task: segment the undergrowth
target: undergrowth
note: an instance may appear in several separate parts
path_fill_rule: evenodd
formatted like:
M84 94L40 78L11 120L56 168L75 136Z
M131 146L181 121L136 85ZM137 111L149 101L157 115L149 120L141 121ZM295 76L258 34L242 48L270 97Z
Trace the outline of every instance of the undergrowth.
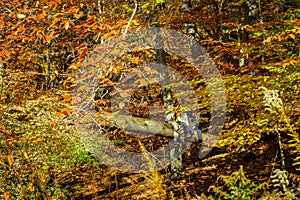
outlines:
M55 112L64 106L56 97L47 97L43 96L38 99L28 101L22 105L1 105L0 140L0 199L68 199L72 194L68 191L60 186L56 178L57 174L61 173L69 169L77 162L83 162L91 164L101 169L99 163L90 155L85 150L78 137L72 127L62 121L56 117Z
M256 192L263 189L266 185L266 183L264 183L257 185L255 183L248 179L246 177L242 166L239 167L241 168L237 171L228 176L220 176L217 180L222 180L224 184L222 187L218 187L214 185L208 189L212 189L219 198L217 199L224 199L219 197L223 197L226 199L239 200L249 200L253 197L255 196ZM222 188L226 187L229 190L222 189Z
M269 112L270 115L272 115L272 119L276 121L274 128L275 131L279 134L280 134L280 128L282 129L286 128L288 132L288 135L292 138L290 141L290 146L295 148L295 153L299 154L295 159L296 162L292 165L299 165L300 163L300 137L298 133L296 131L293 125L291 125L289 117L286 114L284 105L282 100L279 96L278 91L274 90L268 90L268 89L264 87L259 87L264 90L265 96L264 94L263 102L265 106L265 110ZM300 171L300 168L296 169Z
M166 189L163 184L163 181L160 176L159 173L156 168L156 163L154 159L149 154L149 153L141 142L139 141L140 148L143 155L143 156L147 162L147 163L149 170L148 172L144 172L144 176L146 179L145 181L147 185L149 185L151 193L151 199L167 199L167 194Z

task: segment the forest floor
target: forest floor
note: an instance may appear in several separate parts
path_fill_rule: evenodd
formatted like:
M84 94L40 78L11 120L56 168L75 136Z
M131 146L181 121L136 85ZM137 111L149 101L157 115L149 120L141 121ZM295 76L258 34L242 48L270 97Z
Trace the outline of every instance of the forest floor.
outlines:
M218 185L218 177L226 175L231 175L231 172L238 171L242 164L246 177L256 183L270 182L270 176L275 168L280 168L281 162L278 158L279 147L278 146L277 138L273 136L263 137L263 139L252 147L253 152L257 155L257 158L246 161L243 158L245 152L239 153L231 153L215 147L207 156L202 159L198 158L199 147L195 144L189 157L185 157L184 162L185 169L182 176L170 181L165 177L169 174L164 170L160 171L159 173L163 188L170 194L171 190L176 199L191 199L202 194L209 195L214 193L209 188L213 185ZM66 188L74 194L74 199L153 199L157 199L161 196L151 186L143 174L132 174L119 172L105 167L103 171L99 171L94 167L90 165L77 163L77 165L72 167L69 171L59 175L58 181L61 186ZM287 141L283 141L285 156L285 163L286 169L289 173L290 177L298 177L289 184L299 184L299 172L295 170L290 154L291 150L287 147ZM257 197L261 196L266 191L260 191L257 195ZM300 191L298 191L298 198L300 194Z
M201 144L192 144L190 150L183 155L184 170L181 176L171 180L167 177L171 174L168 169L146 173L139 173L133 174L116 170L99 163L92 155L86 152L78 137L79 133L76 129L68 108L68 92L58 90L54 92L50 91L46 94L41 94L38 99L25 101L22 105L1 105L0 110L1 114L0 135L1 142L0 155L0 185L3 191L10 191L9 196L17 198L18 196L38 198L49 198L53 195L58 195L57 191L67 193L61 199L195 199L200 195L199 199L206 199L205 195L215 199L220 196L210 187L214 186L229 193L231 188L222 181L221 177L232 177L232 173L238 171L242 165L246 177L253 183L257 185L264 183L266 187L250 195L256 199L280 199L280 193L274 191L271 177L275 169L282 169L282 163L277 134L263 134L262 138L244 150L238 151L233 151L229 148L214 147L203 159L198 157ZM283 131L281 136L285 165L285 169L288 173L289 182L287 189L293 193L295 199L300 198L299 184L300 180L300 171L296 171L293 149L289 144L289 136ZM245 153L253 152L257 158L245 159Z

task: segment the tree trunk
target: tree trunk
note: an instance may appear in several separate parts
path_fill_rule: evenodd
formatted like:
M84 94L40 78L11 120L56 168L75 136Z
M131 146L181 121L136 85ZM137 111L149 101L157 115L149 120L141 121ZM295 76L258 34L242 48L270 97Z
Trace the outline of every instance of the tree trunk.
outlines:
M129 131L133 131L148 134L150 135L155 131L153 130L159 128L157 127L162 127L161 131L157 133L154 134L157 135L168 137L174 137L174 131L173 127L169 124L156 121L144 118L129 116L131 115L111 114L99 114L96 119L107 122L109 126L114 127L126 127L125 129Z

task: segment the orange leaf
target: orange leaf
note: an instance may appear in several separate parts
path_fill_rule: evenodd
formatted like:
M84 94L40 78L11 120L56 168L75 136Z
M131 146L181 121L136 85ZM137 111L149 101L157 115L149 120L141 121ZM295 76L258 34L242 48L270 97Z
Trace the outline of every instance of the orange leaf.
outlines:
M71 64L69 68L67 69L74 70L75 70L75 71L79 69L81 65L81 63L80 62L76 62L76 63Z
M11 156L7 156L7 159L10 167L12 167L12 165L14 162L14 158Z
M8 140L7 139L6 144L8 147L13 147L11 146L15 143L14 140Z
M147 81L143 79L139 79L138 82L140 86L144 86L147 85Z
M74 18L77 19L78 19L84 15L83 11L81 11L77 14L78 13L73 13Z
M51 123L51 124L56 125L57 121L56 123L56 120L52 120Z
M30 192L34 192L35 189L33 183L30 183L28 187L28 189Z
M62 117L62 113L58 112L56 112L56 116L60 118Z
M50 1L49 4L52 8L54 10L56 10L58 6L58 4L54 1Z
M5 200L8 200L10 196L10 192L9 191L5 191L3 194Z
M71 109L67 108L63 108L62 110L61 108L61 112L65 115L67 116L71 114Z
M134 59L133 57L132 63L138 65L142 62L142 59L138 58L140 57L135 57Z
M64 26L65 30L69 30L68 29L70 26L69 21L66 21L65 25Z
M67 102L71 101L72 97L71 95L67 95L64 100L66 102Z

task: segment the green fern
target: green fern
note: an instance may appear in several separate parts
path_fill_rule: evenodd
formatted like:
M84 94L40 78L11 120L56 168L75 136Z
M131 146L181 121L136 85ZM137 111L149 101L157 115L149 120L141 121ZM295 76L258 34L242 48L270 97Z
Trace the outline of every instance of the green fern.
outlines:
M264 188L266 184L264 183L261 184L257 186L257 185L250 180L246 178L242 165L240 168L238 171L234 172L229 176L220 176L217 180L222 179L222 182L223 180L225 186L229 188L230 192L224 191L218 187L214 186L211 186L208 190L213 189L214 192L222 197L225 197L225 199L240 200L250 200L253 195L259 190L263 189Z

